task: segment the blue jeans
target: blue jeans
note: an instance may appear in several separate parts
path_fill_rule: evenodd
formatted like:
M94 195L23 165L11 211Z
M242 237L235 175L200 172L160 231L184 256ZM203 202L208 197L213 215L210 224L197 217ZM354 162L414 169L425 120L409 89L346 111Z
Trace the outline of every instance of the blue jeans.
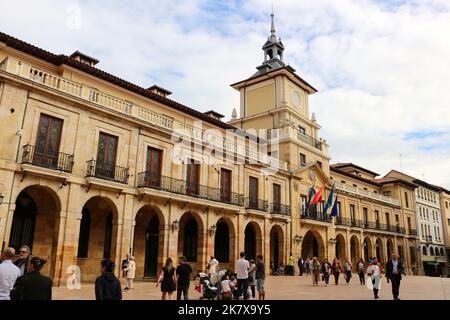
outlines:
M177 300L181 300L181 294L183 294L184 298L184 300L188 300L189 283L187 286L177 287Z
M352 276L352 271L346 271L346 282L349 283Z
M248 278L246 279L237 279L237 284L239 298L243 292L244 297L244 300L248 300L248 287L249 285Z
M330 277L329 273L324 273L324 280L326 285L330 284L329 283L329 277Z

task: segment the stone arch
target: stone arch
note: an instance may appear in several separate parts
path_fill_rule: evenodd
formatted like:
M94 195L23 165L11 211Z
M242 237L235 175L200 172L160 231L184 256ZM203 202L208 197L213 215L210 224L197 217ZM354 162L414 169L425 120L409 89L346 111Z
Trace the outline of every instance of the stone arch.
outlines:
M324 241L322 237L318 231L314 229L307 231L303 239L302 246L302 251L301 255L304 260L307 258L311 258L315 256L322 262L326 256L325 255L325 245Z
M353 265L355 266L358 261L361 257L360 256L360 242L357 236L355 235L353 235L350 240L350 257L349 257Z
M232 267L235 260L236 243L235 230L234 226L231 220L226 217L221 217L216 223L216 229L214 237L214 257L218 260L221 267L228 268Z
M134 220L134 226L133 249L132 253L135 257L136 265L136 278L156 278L164 262L164 242L166 229L164 216L161 211L157 206L149 205L148 204L141 207L136 213Z
M247 259L255 259L257 255L263 254L262 249L262 232L261 228L257 222L251 221L246 225L244 233L244 251Z
M435 255L434 248L432 247L430 247L430 256L434 256Z
M56 257L56 253L60 231L59 224L61 205L60 199L54 190L50 187L38 185L29 185L20 191L15 200L15 210L12 219L8 245L19 251L21 245L28 245L31 249L32 255L46 259L48 262L41 271L43 273L55 279Z
M426 246L423 246L422 248L422 252L423 256L427 256L428 254L428 252Z
M273 263L273 268L277 271L278 267L285 264L284 257L284 234L282 228L278 225L276 225L271 228L270 233L270 260L272 265Z
M118 240L118 210L113 200L107 197L97 196L93 196L86 201L82 208L82 213L78 243L77 261L81 271L81 276L83 281L90 281L95 279L98 273L102 259L109 259L116 263L116 255ZM89 217L89 227L84 227L86 217ZM83 246L86 251L86 255L80 256Z
M199 214L193 211L188 211L182 215L179 221L178 240L178 257L182 256L186 256L194 271L203 270L205 266L202 266L203 260L205 253L205 243L204 228L203 222Z
M372 242L370 238L371 237L365 237L363 243L364 252L364 256L363 258L366 264L368 262L369 258L373 257Z
M342 261L345 259L346 255L346 246L345 237L340 233L339 232L336 236L335 255L335 257Z

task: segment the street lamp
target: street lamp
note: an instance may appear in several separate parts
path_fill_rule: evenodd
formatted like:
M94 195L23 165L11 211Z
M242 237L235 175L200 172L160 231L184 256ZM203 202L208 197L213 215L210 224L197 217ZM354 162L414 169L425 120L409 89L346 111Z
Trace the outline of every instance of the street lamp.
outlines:
M335 239L331 238L329 240L329 244L331 245L335 245L337 242L338 241L334 238Z
M211 234L215 234L217 228L215 224L211 226L210 229Z
M303 241L303 237L298 235L295 235L293 239L294 239L294 242L298 244L302 242Z
M179 229L179 222L180 224L179 220L175 220L175 222L174 220L171 226L172 227L172 231L175 231Z

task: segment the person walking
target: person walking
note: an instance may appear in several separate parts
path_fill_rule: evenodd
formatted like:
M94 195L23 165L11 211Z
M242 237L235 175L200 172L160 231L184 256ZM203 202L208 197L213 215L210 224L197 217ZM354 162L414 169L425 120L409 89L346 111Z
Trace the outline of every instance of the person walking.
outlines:
M365 265L363 260L361 258L357 263L356 268L357 266L357 272L359 276L360 283L361 285L365 285Z
M250 267L249 271L249 275L248 279L249 283L249 286L251 290L253 300L254 299L256 299L256 287L257 283L256 278L256 265L255 260L251 259L249 262Z
M0 257L0 300L11 300L10 293L13 288L16 281L21 275L21 271L17 266L12 263L12 260L15 256L15 249L10 247L3 251Z
M14 263L20 270L21 271L21 275L23 275L27 273L27 268L30 260L31 250L28 245L22 245L20 249L19 250L19 259L17 259Z
M183 256L179 258L179 264L175 271L177 288L177 300L181 300L181 296L183 293L183 296L184 300L188 300L188 295L190 284L190 274L192 273L192 269L191 267L187 262L187 260L185 256Z
M250 267L249 263L245 258L245 252L241 252L240 255L240 259L237 260L235 264L235 269L237 276L237 282L239 293L239 298L243 292L244 300L248 300L248 284L249 286L248 278Z
M382 265L378 264L377 258L373 258L373 260L369 260L369 265L367 269L367 273L368 275L371 279L373 288L374 298L375 299L379 299L378 293L380 288L381 270L381 266Z
M311 262L309 258L307 256L307 259L305 261L305 270L307 275L310 275L311 273L310 264Z
M38 257L34 257L29 260L27 268L27 273L17 279L13 289L11 292L11 300L38 300L45 301L52 300L52 280L48 277L40 274L40 271L45 264L46 264L46 260Z
M331 265L328 261L328 259L325 259L322 265L322 271L324 279L325 285L325 287L328 287L329 283L329 279L331 271Z
M121 285L119 279L115 276L114 272L115 266L114 262L113 262L108 259L103 259L101 262L101 275L96 279L95 284L95 292L96 300L122 300L122 294Z
M129 260L126 269L124 269L124 271L126 275L125 279L126 283L126 287L124 290L128 291L129 290L133 290L134 288L134 281L135 277L136 265L134 256L129 256Z
M130 253L129 255L127 252L126 257L123 261L122 259L121 267L122 273L122 277L125 278L125 289L124 287L123 291L127 291L129 288L127 286L127 273L126 268L127 270L130 259Z
M311 273L312 277L313 285L318 285L320 275L321 267L320 263L317 257L313 257L311 264Z
M353 267L351 262L349 258L346 258L344 264L345 276L346 284L349 285L352 277L352 267Z
M175 267L173 266L173 262L171 258L167 258L164 266L161 271L159 278L157 282L156 287L161 283L162 300L166 300L166 296L168 296L168 300L171 300L171 297L173 293L176 289L176 284Z
M210 281L214 284L219 280L216 277L216 269L219 262L214 256L211 256L206 269L206 272L209 276Z
M302 276L303 272L304 262L301 256L298 257L298 260L297 264L298 262L299 272L299 276Z
M333 260L332 269L332 273L335 279L335 285L338 285L339 281L339 277L341 272L343 272L343 269L338 258L336 258Z
M257 283L258 296L259 300L265 300L265 290L264 286L265 278L265 266L263 261L263 257L262 255L258 255L256 259L256 271L255 276Z
M292 253L293 252L290 252L289 263L288 261L289 269L288 274L294 276L295 274L295 259Z
M395 300L400 300L399 295L400 283L402 279L402 274L404 271L403 262L399 259L399 255L393 252L391 260L389 260L386 266L386 273L387 283L391 282L393 298Z

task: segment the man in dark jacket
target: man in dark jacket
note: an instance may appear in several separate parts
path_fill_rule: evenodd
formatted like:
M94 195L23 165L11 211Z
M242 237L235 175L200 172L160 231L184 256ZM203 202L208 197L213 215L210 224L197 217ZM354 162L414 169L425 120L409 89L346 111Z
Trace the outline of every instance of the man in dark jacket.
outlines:
M38 257L34 257L28 262L27 272L25 275L21 276L17 279L13 289L10 294L11 300L52 300L52 280L48 277L40 274L40 271L47 261Z
M14 263L20 270L21 271L21 275L23 275L27 273L28 266L30 259L29 257L31 253L31 251L30 247L26 245L22 245L22 246L19 251L19 259L17 259Z
M115 264L108 259L104 259L101 263L101 269L102 275L97 278L95 282L95 288L96 300L122 300L122 294L121 285L119 280L114 274Z
M400 283L402 279L402 274L404 271L403 263L400 259L399 261L399 256L395 253L392 254L392 259L387 262L386 267L386 274L387 282L391 281L392 285L392 292L394 300L400 300L399 297L399 293Z

